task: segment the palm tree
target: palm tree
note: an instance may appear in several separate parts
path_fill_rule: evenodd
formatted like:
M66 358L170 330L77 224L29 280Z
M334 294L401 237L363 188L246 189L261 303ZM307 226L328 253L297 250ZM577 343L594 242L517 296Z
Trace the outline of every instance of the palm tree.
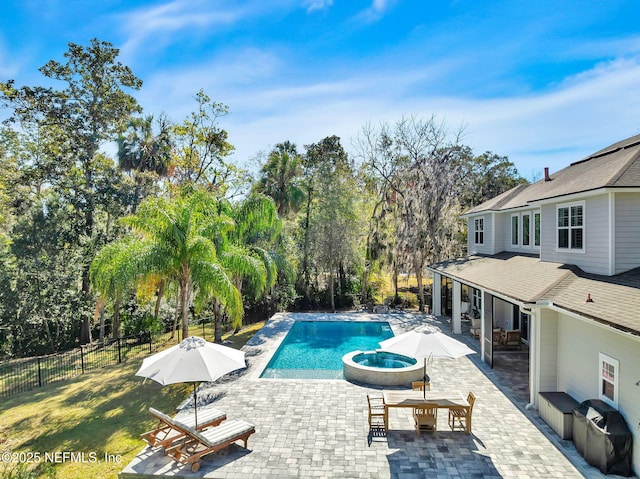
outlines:
M213 297L223 307L235 325L241 324L243 311L241 294L233 283L231 275L219 257L217 245L224 243L227 235L235 226L233 220L221 211L217 200L207 193L197 192L191 195L170 201L159 198L149 198L141 204L136 214L123 218L122 222L131 228L135 234L105 246L98 254L92 265L94 281L99 290L109 291L108 285L120 285L144 280L152 276L161 276L178 284L180 311L183 338L188 337L188 309L193 299L200 304Z
M133 171L135 183L135 194L133 211L135 212L140 200L140 191L143 180L141 173L152 172L161 177L168 175L173 147L168 120L162 116L157 122L159 129L157 135L153 130L153 115L142 118L133 118L129 120L125 132L117 138L118 150L118 159L120 168L125 171Z
M255 191L268 195L275 201L278 213L281 217L285 216L290 212L294 212L298 210L304 197L304 192L299 183L302 176L302 156L297 152L296 145L288 141L277 144L270 154L261 171L262 176L255 187Z

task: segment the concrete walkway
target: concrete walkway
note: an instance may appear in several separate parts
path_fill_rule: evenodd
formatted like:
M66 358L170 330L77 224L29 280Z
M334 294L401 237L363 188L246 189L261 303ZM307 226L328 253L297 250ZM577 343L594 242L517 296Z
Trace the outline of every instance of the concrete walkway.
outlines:
M390 429L386 435L376 436L370 433L367 420L367 393L380 393L380 388L355 384L342 380L283 380L258 378L295 319L389 321L396 335L422 324L451 335L451 325L444 320L420 314L401 313L369 314L365 313L311 314L284 313L276 315L244 346L249 368L201 389L199 396L202 406L210 405L225 411L228 418L241 418L255 424L256 433L249 438L248 449L235 444L225 450L208 456L197 473L176 465L157 450L144 449L139 456L122 471L120 478L194 477L217 478L442 478L604 478L598 470L587 465L575 450L572 442L562 440L540 419L535 411L525 411L526 390L500 385L500 379L513 382L519 374L526 381L526 372L513 367L489 369L477 354L455 360L434 360L429 369L432 390L474 392L477 398L473 413L473 435L449 431L446 412L438 417L438 435L424 434L416 438L410 409L395 408L390 411ZM468 334L456 337L478 351L478 341Z

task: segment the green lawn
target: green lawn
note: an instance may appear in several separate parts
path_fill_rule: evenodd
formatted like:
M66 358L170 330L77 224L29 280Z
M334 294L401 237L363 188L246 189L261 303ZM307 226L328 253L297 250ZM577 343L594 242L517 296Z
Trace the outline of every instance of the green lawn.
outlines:
M184 384L172 385L163 387L153 381L136 377L135 373L141 362L141 358L134 358L120 364L106 367L77 377L5 399L0 414L0 477L21 479L35 477L111 479L133 459L145 445L139 435L153 427L154 423L147 411L149 405L169 413L192 392L192 386ZM239 349L265 323L256 323L234 335L223 338ZM153 349L160 350L173 344L165 336ZM194 328L190 333L197 335L202 333ZM105 461L105 453L112 460ZM28 471L38 471L32 476ZM25 469L19 475L17 469ZM19 466L20 461L29 462Z

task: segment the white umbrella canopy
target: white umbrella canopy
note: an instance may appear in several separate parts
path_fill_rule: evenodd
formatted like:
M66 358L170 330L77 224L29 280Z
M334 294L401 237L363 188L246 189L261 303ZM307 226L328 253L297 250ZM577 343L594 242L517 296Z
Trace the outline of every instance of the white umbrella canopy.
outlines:
M236 349L205 341L202 337L192 336L185 339L179 344L144 359L142 365L135 375L151 379L163 385L179 383L194 383L194 403L196 424L197 426L197 402L196 383L214 381L228 373L246 367L245 353Z
M451 358L453 359L476 352L463 343L440 332L432 332L426 329L419 328L388 339L379 343L382 349L388 351L406 355L417 358Z
M453 359L476 352L463 343L440 332L433 332L423 327L421 327L383 341L379 343L382 350L401 354L419 359L424 357L424 383L428 382L428 377L426 371L426 364L427 358L449 358ZM423 387L423 391L426 396L426 387Z

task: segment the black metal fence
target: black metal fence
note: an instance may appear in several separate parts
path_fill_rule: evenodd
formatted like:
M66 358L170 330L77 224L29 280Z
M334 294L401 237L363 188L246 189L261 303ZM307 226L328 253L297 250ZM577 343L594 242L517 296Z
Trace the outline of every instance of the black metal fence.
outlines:
M0 397L6 397L23 392L29 391L42 386L71 378L95 369L122 362L129 357L138 356L142 353L152 352L152 342L150 332L144 332L139 334L110 340L104 343L96 343L65 352L42 356L14 360L0 364Z

